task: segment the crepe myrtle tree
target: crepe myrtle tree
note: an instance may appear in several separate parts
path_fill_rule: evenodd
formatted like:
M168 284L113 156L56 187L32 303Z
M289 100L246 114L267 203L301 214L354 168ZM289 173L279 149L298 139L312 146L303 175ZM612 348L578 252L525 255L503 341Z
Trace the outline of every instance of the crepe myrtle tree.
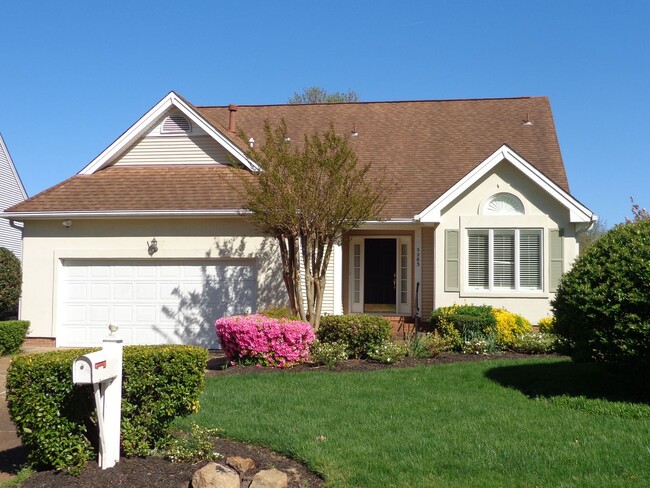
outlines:
M347 136L338 135L333 124L325 132L305 134L302 142L289 140L287 123L283 119L275 128L267 121L264 125L264 142L248 150L247 156L261 168L250 178L242 178L243 209L250 220L263 232L276 238L279 245L284 281L292 310L317 331L320 320L327 271L333 248L347 232L365 221L378 220L390 189L382 171L370 171L372 165L359 162ZM301 286L301 260L303 264L305 298ZM246 133L240 132L243 141L247 141Z

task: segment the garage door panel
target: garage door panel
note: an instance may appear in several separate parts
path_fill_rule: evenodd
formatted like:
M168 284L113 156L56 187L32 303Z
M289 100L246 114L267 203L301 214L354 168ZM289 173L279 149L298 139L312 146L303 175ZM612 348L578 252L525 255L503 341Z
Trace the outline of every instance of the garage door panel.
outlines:
M86 305L67 305L64 309L64 320L70 323L84 323L87 321L86 314Z
M128 323L133 322L133 307L129 305L115 305L113 308L113 315L112 320L117 323Z
M156 298L156 283L145 283L139 282L135 284L135 298L139 301L143 300L154 301Z
M80 283L70 282L67 287L65 295L66 299L71 300L85 300L87 296L87 287L86 283Z
M116 300L130 300L134 298L134 289L133 284L129 283L112 283L112 298Z
M119 332L127 344L155 344L182 343L214 348L218 347L213 323L222 316L253 312L257 307L257 274L255 264L250 260L229 259L221 261L116 261L65 260L63 264L57 331L57 345L65 346L99 345L107 333L107 325L112 322L120 327Z
M111 296L110 295L110 284L107 280L107 282L97 283L92 283L90 286L90 297L89 297L91 301L101 300L103 301L110 300Z

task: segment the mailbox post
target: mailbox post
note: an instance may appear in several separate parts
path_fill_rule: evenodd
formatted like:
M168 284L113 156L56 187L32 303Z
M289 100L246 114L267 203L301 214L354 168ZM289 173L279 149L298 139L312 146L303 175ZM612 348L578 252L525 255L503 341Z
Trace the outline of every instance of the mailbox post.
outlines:
M74 384L93 384L99 431L99 465L103 470L112 467L119 461L120 450L121 407L122 373L123 339L115 335L116 326L109 325L110 335L103 340L103 349L99 351L78 357L73 363L72 371Z

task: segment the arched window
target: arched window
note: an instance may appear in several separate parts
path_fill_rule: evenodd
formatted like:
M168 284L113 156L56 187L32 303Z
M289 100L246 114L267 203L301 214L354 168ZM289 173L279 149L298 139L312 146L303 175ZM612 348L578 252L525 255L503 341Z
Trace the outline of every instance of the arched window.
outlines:
M484 215L522 215L525 213L523 204L519 198L509 193L498 193L489 198L485 206L484 211Z

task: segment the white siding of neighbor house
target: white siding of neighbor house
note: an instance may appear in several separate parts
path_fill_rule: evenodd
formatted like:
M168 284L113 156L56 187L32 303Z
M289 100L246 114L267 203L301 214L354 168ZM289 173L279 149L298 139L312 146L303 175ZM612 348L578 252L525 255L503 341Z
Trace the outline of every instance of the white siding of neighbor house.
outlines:
M550 303L555 294L550 291L549 260L549 229L564 229L563 247L564 245L563 270L567 271L578 254L578 248L575 225L570 222L569 211L552 198L513 166L506 162L502 162L443 211L440 225L435 229L434 244L436 250L433 272L435 281L434 292L434 304L435 308L457 304L485 304L504 308L524 316L534 323L540 319L551 314ZM470 291L465 290L467 259L467 228L495 228L509 228L529 227L542 229L543 263L543 289L539 292L522 292L494 293ZM445 291L445 230L459 230L460 260L459 291ZM523 202L525 215L484 215L483 209L489 198L498 193L511 193Z
M1 136L0 137L0 211L23 201L26 197L23 187ZM22 231L11 226L9 220L4 219L0 219L0 246L8 249L14 253L20 260L22 256Z
M20 317L31 322L30 337L56 337L60 311L62 284L64 277L64 263L73 260L91 262L97 260L123 263L130 260L136 263L143 260L163 263L167 261L228 260L244 260L255 264L257 277L257 310L273 305L287 305L287 294L282 278L281 263L275 239L261 236L253 226L239 217L214 219L185 218L155 220L141 219L72 220L70 228L63 227L60 220L26 222L24 241L23 298ZM329 269L324 313L332 313L333 301L333 262ZM147 245L155 236L159 251L150 258L147 253Z

